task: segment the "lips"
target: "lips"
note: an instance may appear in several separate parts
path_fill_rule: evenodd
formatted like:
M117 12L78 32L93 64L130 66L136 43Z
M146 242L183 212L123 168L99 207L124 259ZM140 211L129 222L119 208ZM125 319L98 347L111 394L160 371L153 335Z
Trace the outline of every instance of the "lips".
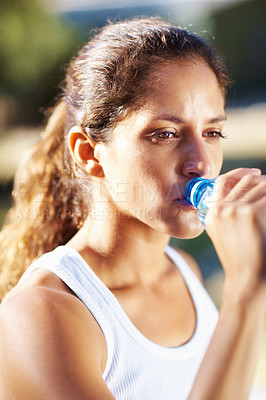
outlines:
M195 210L196 209L186 198L182 198L180 199L176 199L175 201L179 203L181 205L187 208Z

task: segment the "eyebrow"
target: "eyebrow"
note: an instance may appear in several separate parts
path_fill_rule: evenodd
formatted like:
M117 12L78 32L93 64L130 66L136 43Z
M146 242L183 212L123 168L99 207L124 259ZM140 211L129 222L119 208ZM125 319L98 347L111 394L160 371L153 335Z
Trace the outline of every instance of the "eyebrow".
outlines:
M172 122L181 124L185 124L187 122L181 118L167 115L162 115L154 118L152 119L159 120L164 120ZM214 117L210 119L207 121L206 122L210 124L222 122L227 120L227 116L225 114L221 114L216 117Z

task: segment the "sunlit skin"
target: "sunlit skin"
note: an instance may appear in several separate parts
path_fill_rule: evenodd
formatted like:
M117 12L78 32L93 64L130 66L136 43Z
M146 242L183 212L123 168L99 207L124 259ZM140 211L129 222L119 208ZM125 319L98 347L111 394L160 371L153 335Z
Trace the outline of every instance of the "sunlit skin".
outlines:
M91 148L86 150L87 140L82 148L81 131L75 126L70 133L70 146L77 161L84 170L98 176L98 186L101 190L100 201L95 200L95 207L100 218L90 216L84 227L71 242L83 255L90 253L89 261L93 252L93 265L97 265L98 254L104 254L108 259L108 271L111 271L112 259L115 252L115 270L119 270L118 265L123 265L123 271L119 271L119 280L124 274L125 266L123 260L127 257L128 274L144 275L146 270L148 277L154 274L158 277L158 260L162 260L165 247L169 240L169 235L181 238L195 237L201 233L203 229L197 217L197 212L184 202L184 192L187 182L195 176L213 178L218 175L222 164L222 132L226 118L224 110L224 96L213 72L204 62L193 62L181 62L161 64L154 74L153 83L141 101L141 107L118 123L112 134L112 140L107 144L94 144L94 155L92 160Z
M183 238L194 237L203 232L195 211L191 211L182 201L186 184L192 177L199 176L209 178L215 178L219 173L222 162L221 134L223 129L226 117L224 111L224 98L215 76L211 69L202 62L189 63L180 63L164 65L156 73L154 82L143 101L143 108L130 115L116 127L113 133L113 139L109 145L96 146L96 152L101 162L111 197L122 212L126 211L147 225L141 229L148 229L152 228L169 235Z

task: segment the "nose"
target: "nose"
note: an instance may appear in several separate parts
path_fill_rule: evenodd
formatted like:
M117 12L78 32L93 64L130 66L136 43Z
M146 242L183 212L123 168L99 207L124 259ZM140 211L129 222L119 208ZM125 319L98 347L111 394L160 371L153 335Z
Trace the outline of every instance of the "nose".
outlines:
M211 171L212 169L211 164L211 160L207 150L204 144L194 144L195 145L189 147L185 153L185 158L182 167L182 174L186 177L190 178L206 176L207 177L211 176Z

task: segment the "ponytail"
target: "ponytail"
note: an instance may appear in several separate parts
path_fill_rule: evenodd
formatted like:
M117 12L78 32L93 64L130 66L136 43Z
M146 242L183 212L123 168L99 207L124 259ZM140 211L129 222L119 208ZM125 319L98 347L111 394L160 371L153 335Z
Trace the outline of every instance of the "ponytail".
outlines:
M66 109L65 102L61 101L56 107L48 122L47 126L38 143L34 145L24 157L15 177L13 194L13 205L8 213L6 223L0 233L0 301L4 296L4 294L16 284L23 273L33 260L42 254L53 249L58 246L66 243L76 232L83 223L86 216L81 194L81 189L72 175L68 153L65 148L65 141Z

